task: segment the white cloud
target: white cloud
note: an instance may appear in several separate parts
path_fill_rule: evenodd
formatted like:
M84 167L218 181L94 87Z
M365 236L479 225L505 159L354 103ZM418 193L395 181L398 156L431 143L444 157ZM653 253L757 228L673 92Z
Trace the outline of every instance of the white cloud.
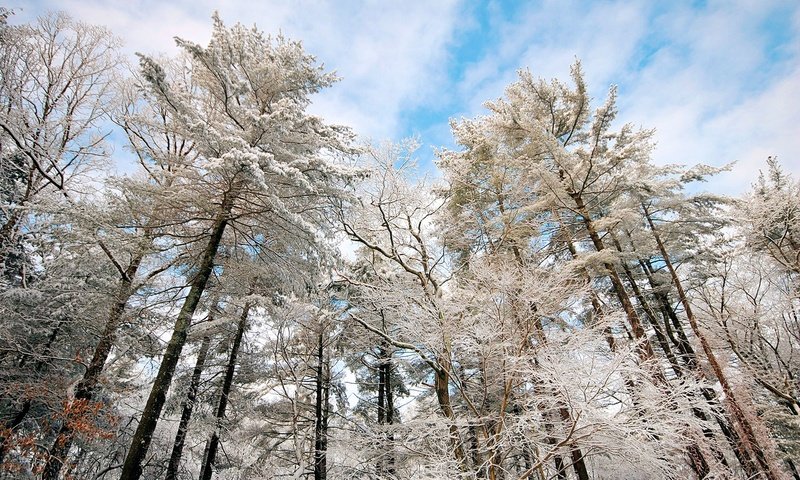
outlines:
M182 8L181 3L163 2L144 2L59 0L42 2L37 4L29 3L22 5L21 17L26 20L48 11L61 10L86 23L106 26L125 43L124 48L128 53L139 52L151 54L165 53L172 54L178 52L173 38L177 36L201 42L207 41L210 36L210 8L205 14L190 8Z
M581 59L590 85L597 96L605 95L608 85L617 82L645 29L646 9L639 4L627 2L599 3L586 6L577 1L556 2L549 1L522 10L515 19L496 27L500 34L497 44L484 58L469 69L458 87L467 105L465 112L471 114L479 113L482 102L501 96L506 85L515 80L517 69L529 68L537 77L568 79L569 68L576 58Z
M620 84L620 120L655 129L658 146L653 158L660 163L708 163L719 166L737 159L735 171L720 178L713 188L735 194L747 188L768 155L778 155L789 170L800 177L800 108L795 100L800 97L800 8L794 7L790 35L794 39L778 58L768 58L769 16L777 10L790 10L785 3L745 1L711 1L700 9L681 4L655 4L647 2L546 2L530 6L499 29L503 33L496 47L467 71L459 87L468 116L483 112L479 105L502 94L503 87L515 79L515 69L528 66L537 77L567 79L568 68L575 57L581 58L592 94L600 101L610 83Z
M399 3L371 2L321 2L311 1L289 2L187 2L61 0L23 4L22 21L48 10L63 10L83 21L106 26L125 40L127 52L160 53L174 54L178 51L172 38L176 36L204 44L210 36L212 11L218 10L225 23L256 24L260 30L273 34L282 32L291 38L302 40L308 51L343 78L342 82L317 97L311 110L334 122L350 125L360 134L377 139L388 137L397 138L405 127L399 123L402 110L436 100L436 91L444 88L447 47L452 38L458 15L458 2L454 0L432 2L416 1Z
M800 152L796 125L800 122L800 108L791 100L800 94L800 72L796 52L781 62L770 61L766 56L767 15L771 9L763 2L740 2L736 5L728 3L713 3L702 12L686 9L665 14L654 22L671 42L660 49L645 68L632 74L632 87L623 100L622 117L657 129L658 147L653 157L660 163L704 163L722 165L734 160L738 162L732 173L722 176L714 189L737 193L747 188L768 155L779 155L790 170L800 174L800 166L795 158ZM792 36L799 37L796 25Z
M350 125L359 133L375 140L396 139L409 130L417 130L438 142L446 142L447 119L422 127L407 124L411 112L450 109L449 116L482 114L482 103L502 95L504 87L515 79L517 68L530 67L536 76L566 78L575 56L582 60L592 94L601 101L610 83L620 84L620 120L657 129L656 162L722 164L739 159L735 172L722 179L731 193L743 190L766 155L778 155L795 175L800 176L800 147L797 133L800 115L800 7L789 0L710 0L698 7L678 2L610 1L549 0L517 6L512 15L494 1L484 9L455 0L431 2L417 1L397 3L373 1L358 2L274 1L245 4L237 1L165 2L151 1L50 0L23 4L22 21L47 9L62 9L87 22L105 24L127 41L128 51L175 53L173 35L204 43L210 35L210 13L216 8L227 23L257 24L261 30L303 40L307 50L341 75L344 81L317 96L311 110L331 121ZM460 79L448 78L459 59L452 48L481 21L488 27L481 44L483 56L465 67ZM780 52L767 51L776 13L783 16L777 35L788 36ZM419 151L423 158L430 149L425 146ZM477 18L482 10L487 18Z

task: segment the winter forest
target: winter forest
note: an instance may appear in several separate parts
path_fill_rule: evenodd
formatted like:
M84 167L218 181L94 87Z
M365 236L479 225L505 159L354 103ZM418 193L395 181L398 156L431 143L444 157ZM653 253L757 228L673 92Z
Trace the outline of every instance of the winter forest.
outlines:
M308 113L313 95L340 80L293 39L222 21L216 14L209 44L177 39L181 55L126 57L112 32L56 12L22 24L8 8L0 10L0 478L29 479L571 479L800 479L800 185L775 156L766 158L748 193L735 198L707 191L703 182L725 170L681 158L666 166L651 160L658 132L615 121L617 90L611 86L605 98L591 98L579 60L568 78L543 79L526 69L477 117L450 120L456 147L436 150L436 175L424 175L416 165L417 141L366 142L353 130ZM139 162L133 173L108 174L112 138Z

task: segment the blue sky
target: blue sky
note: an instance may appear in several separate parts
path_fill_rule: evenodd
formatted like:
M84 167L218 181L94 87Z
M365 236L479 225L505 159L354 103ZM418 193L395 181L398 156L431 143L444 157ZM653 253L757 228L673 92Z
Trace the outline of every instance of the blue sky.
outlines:
M619 121L656 129L658 145L653 158L660 163L707 163L718 165L737 160L735 170L717 179L711 189L735 194L747 189L768 155L777 155L796 177L800 176L800 3L795 0L663 1L491 1L487 2L441 1L222 1L146 1L42 0L31 2L10 1L8 6L19 9L18 20L26 20L47 10L64 10L83 21L106 25L125 41L127 52L175 53L173 35L204 43L209 38L211 11L218 10L226 23L240 22L299 40L330 69L337 70L343 81L316 98L312 110L334 122L346 124L375 142L417 135L423 145L418 152L421 162L432 170L433 147L453 148L448 119L483 114L483 102L500 97L520 68L529 68L536 76L566 78L575 57L582 61L592 95L600 103L611 84L619 85Z

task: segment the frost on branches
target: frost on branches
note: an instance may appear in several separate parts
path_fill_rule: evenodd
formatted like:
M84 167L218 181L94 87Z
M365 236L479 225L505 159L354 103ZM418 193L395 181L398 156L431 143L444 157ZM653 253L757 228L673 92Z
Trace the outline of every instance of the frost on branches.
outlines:
M139 56L137 72L122 68L117 42L109 32L54 13L22 26L7 9L0 9L0 319L0 478L92 478L537 479L798 479L800 388L798 185L772 156L751 191L738 201L693 187L726 168L653 164L654 131L616 124L616 88L597 106L588 95L580 63L573 65L570 82L540 80L525 70L481 116L450 122L458 149L437 151L439 175L428 179L416 170L416 141L356 146L354 133L306 112L315 94L338 81L295 41L238 25L228 27L215 15L208 45L177 39L181 54L173 58ZM136 172L117 176L102 169L109 131L134 156Z

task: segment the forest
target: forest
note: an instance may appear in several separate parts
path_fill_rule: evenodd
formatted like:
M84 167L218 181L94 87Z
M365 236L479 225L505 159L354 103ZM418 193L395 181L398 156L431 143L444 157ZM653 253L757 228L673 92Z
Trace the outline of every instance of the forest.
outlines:
M424 175L416 160L417 140L368 143L351 130L307 112L315 94L339 81L295 40L214 18L208 45L176 38L181 55L125 57L113 32L54 12L22 25L4 8L0 10L0 478L29 479L557 479L800 479L800 182L785 171L777 156L766 158L749 191L737 198L703 190L705 182L729 167L654 163L656 131L616 122L616 88L598 102L590 97L579 60L566 80L541 79L526 69L476 118L453 119L450 126L457 148L436 150L436 175ZM138 163L128 173L114 173L112 141Z

